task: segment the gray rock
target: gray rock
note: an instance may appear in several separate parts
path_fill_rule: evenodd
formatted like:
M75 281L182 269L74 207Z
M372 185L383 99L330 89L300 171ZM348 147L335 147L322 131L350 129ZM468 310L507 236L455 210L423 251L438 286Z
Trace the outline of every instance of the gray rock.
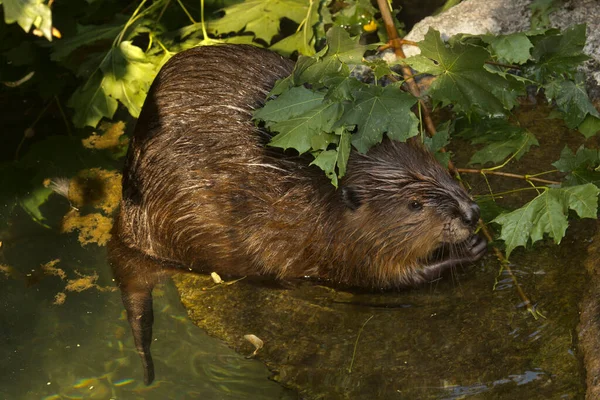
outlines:
M441 32L443 39L459 33L478 34L506 34L529 30L531 13L529 6L533 0L467 0L439 15L425 18L414 26L413 30L406 36L406 40L421 41L431 26ZM588 78L588 88L593 98L600 98L600 28L600 0L572 0L566 2L557 10L550 14L550 22L553 27L563 29L578 24L587 23L587 41L584 50L592 59L586 63L584 70ZM404 46L406 57L420 53L416 46Z

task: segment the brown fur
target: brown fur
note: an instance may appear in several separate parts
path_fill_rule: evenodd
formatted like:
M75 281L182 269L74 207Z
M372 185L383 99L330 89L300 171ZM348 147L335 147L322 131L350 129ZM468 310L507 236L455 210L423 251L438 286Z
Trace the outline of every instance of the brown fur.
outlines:
M281 278L313 276L353 286L392 287L412 285L437 277L441 271L451 265L475 260L483 254L486 244L471 234L479 211L465 192L422 146L385 140L365 155L352 151L346 176L337 191L318 167L309 167L306 158L265 146L271 136L251 122L251 111L261 105L276 80L290 74L294 64L273 53L248 46L218 46L197 48L176 55L162 69L151 88L139 119L127 158L123 182L123 198L109 249L109 255L144 365L147 384L154 378L149 349L152 322L151 291L156 282L168 271L179 268L196 272L241 276L269 274Z

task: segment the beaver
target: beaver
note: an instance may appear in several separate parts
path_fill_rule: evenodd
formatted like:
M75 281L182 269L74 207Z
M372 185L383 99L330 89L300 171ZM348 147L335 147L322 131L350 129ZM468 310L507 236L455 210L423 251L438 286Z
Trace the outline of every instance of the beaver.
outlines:
M477 261L485 252L487 242L473 232L479 217L479 208L441 165L418 142L402 143L386 139L364 154L352 150L345 175L337 191L320 168L310 165L303 156L267 146L271 134L252 121L252 111L262 105L275 82L291 73L294 63L270 51L246 45L220 45L194 48L177 54L164 65L150 88L130 143L123 174L123 196L108 247L110 263L125 306L137 349L142 359L146 385L154 380L154 369L150 352L153 319L152 288L164 277L175 271L212 272L231 276L272 275L278 278L312 277L352 286L382 288L411 286L437 278L447 267Z

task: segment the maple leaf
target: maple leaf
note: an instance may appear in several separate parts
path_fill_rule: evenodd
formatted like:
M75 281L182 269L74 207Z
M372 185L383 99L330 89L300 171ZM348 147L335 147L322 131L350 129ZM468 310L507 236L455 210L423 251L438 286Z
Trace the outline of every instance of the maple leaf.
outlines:
M39 29L47 40L52 41L52 13L50 8L41 0L0 0L0 4L4 5L4 19L6 24L10 24L16 22L25 32L29 32L32 26L34 26Z
M254 118L272 122L280 122L299 115L318 106L323 102L324 94L312 91L302 86L298 86L290 89L274 99L267 102L264 107L254 112Z
M271 139L269 145L285 149L294 148L301 154L311 149L311 137L323 131L327 132L332 130L342 111L342 107L339 103L323 102L322 104L303 113L283 121L267 124L268 128L272 131L280 133Z
M500 239L505 240L507 259L515 248L521 246L525 247L530 239L532 244L543 238L545 234L552 238L556 244L560 243L568 226L567 217L568 209L574 210L580 218L596 218L597 214L599 189L594 184L589 184L560 188L549 188L519 209L500 215L492 221L502 226Z
M531 56L530 53L533 45L525 33L520 32L506 35L496 36L486 35L482 36L482 40L487 43L489 43L494 53L500 58L510 63L523 64L527 62Z
M563 112L565 121L569 128L574 128L580 125L586 118L589 115L596 118L600 118L600 114L595 108L589 98L585 87L585 83L582 77L578 75L576 82L560 79L554 80L544 86L546 97L550 100L555 100L559 110Z
M438 31L430 28L423 41L419 43L421 55L410 57L404 61L420 72L437 76L430 88L428 93L436 103L451 104L466 111L479 110L489 113L503 112L510 108L510 104L504 104L502 98L495 93L511 89L510 83L499 75L490 72L484 69L484 62L490 58L490 54L484 48L455 41L451 47L443 42Z
M253 32L256 38L261 39L270 44L273 37L279 33L280 20L285 17L299 24L307 14L309 7L309 3L304 0L246 0L246 1L224 8L225 16L218 20L209 22L208 29L216 35L234 32L238 32L243 30Z
M351 149L351 133L342 127L337 129L335 134L333 136L337 137L339 141L338 147L334 150L326 150L319 152L314 161L309 165L317 165L323 170L330 179L332 183L335 187L338 187L338 178L341 178L345 175L347 163ZM337 166L338 173L336 173L336 168Z
M393 140L404 141L418 133L418 121L411 108L416 102L416 98L402 91L396 85L389 85L383 88L376 86L367 86L354 94L355 100L344 107L344 113L337 126L347 125L357 125L357 131L353 135L352 143L357 150L365 154L371 146L381 142L384 133Z
M76 127L90 126L95 127L102 117L112 118L117 108L117 100L121 101L128 109L131 115L135 117L139 115L149 87L156 73L156 65L150 62L142 50L128 41L124 41L117 47L111 48L98 68L83 86L77 89L69 100L68 105L76 110L73 121Z

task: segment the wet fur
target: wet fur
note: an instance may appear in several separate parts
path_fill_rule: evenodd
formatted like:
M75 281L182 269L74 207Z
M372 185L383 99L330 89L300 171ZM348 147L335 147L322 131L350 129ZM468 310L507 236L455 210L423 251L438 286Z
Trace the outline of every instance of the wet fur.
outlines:
M250 113L262 104L276 80L290 74L294 64L273 53L252 47L239 45L195 48L176 55L163 67L152 86L140 115L127 157L123 180L123 198L109 247L109 257L117 283L120 287L137 348L143 360L146 384L155 378L149 349L152 333L152 288L171 271L180 270L236 276L269 274L279 278L313 276L348 285L371 287L398 287L418 284L437 277L449 266L477 260L485 251L485 242L471 234L479 212L467 195L421 145L397 143L387 139L364 155L352 151L346 176L337 191L319 168L309 166L306 158L265 146L271 136L252 122ZM410 207L415 201L423 206L419 211Z

